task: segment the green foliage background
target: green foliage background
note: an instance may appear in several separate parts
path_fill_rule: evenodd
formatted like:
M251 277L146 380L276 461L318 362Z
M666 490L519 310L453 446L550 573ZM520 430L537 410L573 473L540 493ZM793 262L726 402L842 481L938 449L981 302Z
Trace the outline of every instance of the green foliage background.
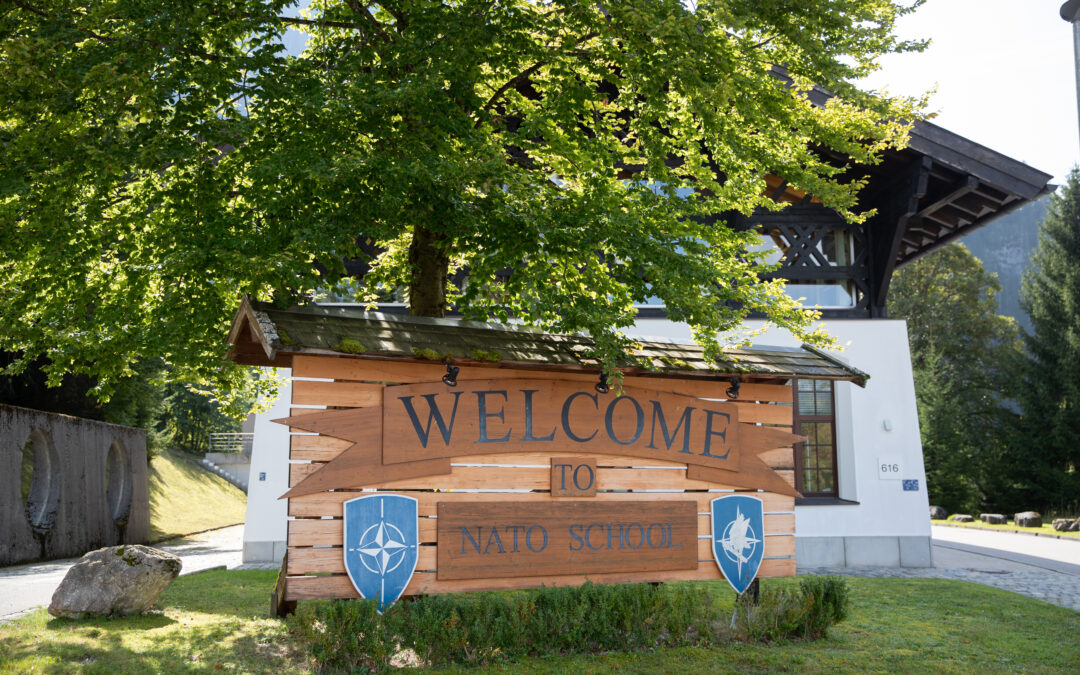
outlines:
M1022 307L1030 315L1032 330L1024 335L1028 356L1018 397L1024 414L1017 445L1017 461L1010 469L1021 483L1019 491L1023 499L1055 511L1076 513L1080 508L1080 169L1073 168L1066 182L1051 199L1048 214L1042 225L1032 267L1025 275L1021 292Z
M609 364L633 345L620 331L636 318L633 305L655 295L715 353L719 335L756 309L810 342L827 341L775 282L760 283L761 262L744 251L755 235L713 225L718 213L780 207L765 196L764 175L775 174L856 222L855 196L862 184L847 173L848 163L873 164L883 149L900 146L921 102L861 91L852 83L875 69L880 55L919 48L894 38L895 21L911 9L893 0L700 0L691 12L681 0L629 0L601 5L573 0L460 0L456 2L316 0L303 18L285 17L286 0L20 0L0 6L0 348L18 355L12 373L41 358L53 385L67 372L92 375L96 395L105 399L148 358L161 359L171 379L216 384L224 400L250 383L230 363L222 368L223 339L242 293L283 304L303 302L341 282L345 261L374 251L358 294L370 299L404 287L411 302L444 288L465 316L506 320L511 315L551 331L588 331L598 340L597 358ZM283 54L279 39L288 26L309 33L306 51L296 57ZM446 276L457 271L469 273L462 288L445 287ZM412 307L422 313L442 311L438 301ZM827 159L819 148L850 158L846 163Z
M1017 504L1015 474L1009 470L1024 448L1016 446L1016 408L1011 399L1021 367L1022 347L1014 320L997 314L1000 284L962 244L952 244L904 267L895 275L889 293L888 306L890 317L907 320L924 458L930 502L953 512L1008 511Z

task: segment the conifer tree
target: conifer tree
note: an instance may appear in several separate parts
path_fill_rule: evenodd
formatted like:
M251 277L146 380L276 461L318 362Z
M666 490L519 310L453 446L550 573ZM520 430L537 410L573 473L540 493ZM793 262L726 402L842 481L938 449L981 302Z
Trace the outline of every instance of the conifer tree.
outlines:
M1051 199L1049 212L1040 229L1039 244L1021 289L1021 304L1031 319L1032 331L1024 336L1028 353L1023 386L1018 394L1023 414L1022 432L1013 444L1017 460L1013 468L1017 489L1030 507L1065 509L1076 506L1080 500L1080 168L1074 168L1065 185Z
M999 508L1009 495L1002 464L1007 461L1015 414L1008 406L1008 387L1022 353L1015 321L998 313L997 295L1002 286L962 244L953 244L917 261L898 272L889 290L889 316L907 320L922 441L930 500L952 512Z

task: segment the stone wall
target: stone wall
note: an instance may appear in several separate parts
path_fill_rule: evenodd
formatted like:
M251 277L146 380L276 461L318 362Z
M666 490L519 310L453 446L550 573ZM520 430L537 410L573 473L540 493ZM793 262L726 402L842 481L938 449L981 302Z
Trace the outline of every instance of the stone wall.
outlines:
M147 460L144 430L0 404L0 534L0 566L34 560L77 556L106 545L148 543L150 533ZM29 458L24 468L24 450ZM27 470L32 465L32 478Z

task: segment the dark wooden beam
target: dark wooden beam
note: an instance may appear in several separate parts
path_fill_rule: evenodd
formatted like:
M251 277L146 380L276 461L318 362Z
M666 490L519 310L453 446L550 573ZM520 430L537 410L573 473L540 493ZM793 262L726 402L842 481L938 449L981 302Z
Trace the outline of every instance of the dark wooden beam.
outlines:
M979 185L979 180L971 176L966 176L955 182L927 197L928 202L919 210L918 217L924 217L953 202L976 189Z
M922 157L909 165L901 175L885 189L879 192L880 200L870 205L877 209L877 214L868 224L867 230L870 251L871 307L872 316L884 316L889 285L910 220L918 215L921 200L926 196L933 162L929 157Z

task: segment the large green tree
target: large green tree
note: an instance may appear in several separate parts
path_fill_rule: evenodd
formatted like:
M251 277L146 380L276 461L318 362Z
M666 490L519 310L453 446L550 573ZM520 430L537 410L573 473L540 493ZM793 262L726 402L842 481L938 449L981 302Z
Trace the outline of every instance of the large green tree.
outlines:
M1032 329L1025 337L1028 353L1024 382L1019 396L1023 413L1023 433L1018 441L1025 449L1025 459L1013 469L1023 484L1023 496L1028 506L1059 510L1080 507L1080 169L1074 169L1059 192L1051 197L1048 215L1040 227L1039 242L1029 270L1024 276L1021 294L1021 304L1030 317Z
M997 314L1000 284L962 244L952 244L907 266L896 274L889 289L888 307L890 316L907 320L924 457L930 501L952 511L971 511L1009 504L1015 488L1009 470L1013 462L1011 441L1017 414L1009 407L1022 350L1014 319Z
M873 164L881 150L902 144L918 103L860 90L854 83L874 69L881 54L919 48L892 36L896 19L912 9L897 0L623 0L608 2L560 0L314 0L303 17L289 17L287 0L7 0L0 13L0 349L48 360L50 373L83 372L96 376L102 395L143 356L160 356L172 372L193 379L240 380L220 362L226 325L242 293L287 304L336 286L363 244L375 254L357 292L370 300L403 288L414 314L441 315L451 303L468 317L517 318L553 331L590 331L607 366L633 346L619 331L635 321L634 304L656 296L715 354L718 336L756 310L811 342L824 339L776 283L759 282L760 261L743 253L754 237L714 223L716 213L779 207L766 196L764 177L772 173L857 222L855 164ZM289 57L279 46L288 27L309 33L304 53ZM810 100L816 85L830 92L827 106ZM468 273L460 286L447 280Z

